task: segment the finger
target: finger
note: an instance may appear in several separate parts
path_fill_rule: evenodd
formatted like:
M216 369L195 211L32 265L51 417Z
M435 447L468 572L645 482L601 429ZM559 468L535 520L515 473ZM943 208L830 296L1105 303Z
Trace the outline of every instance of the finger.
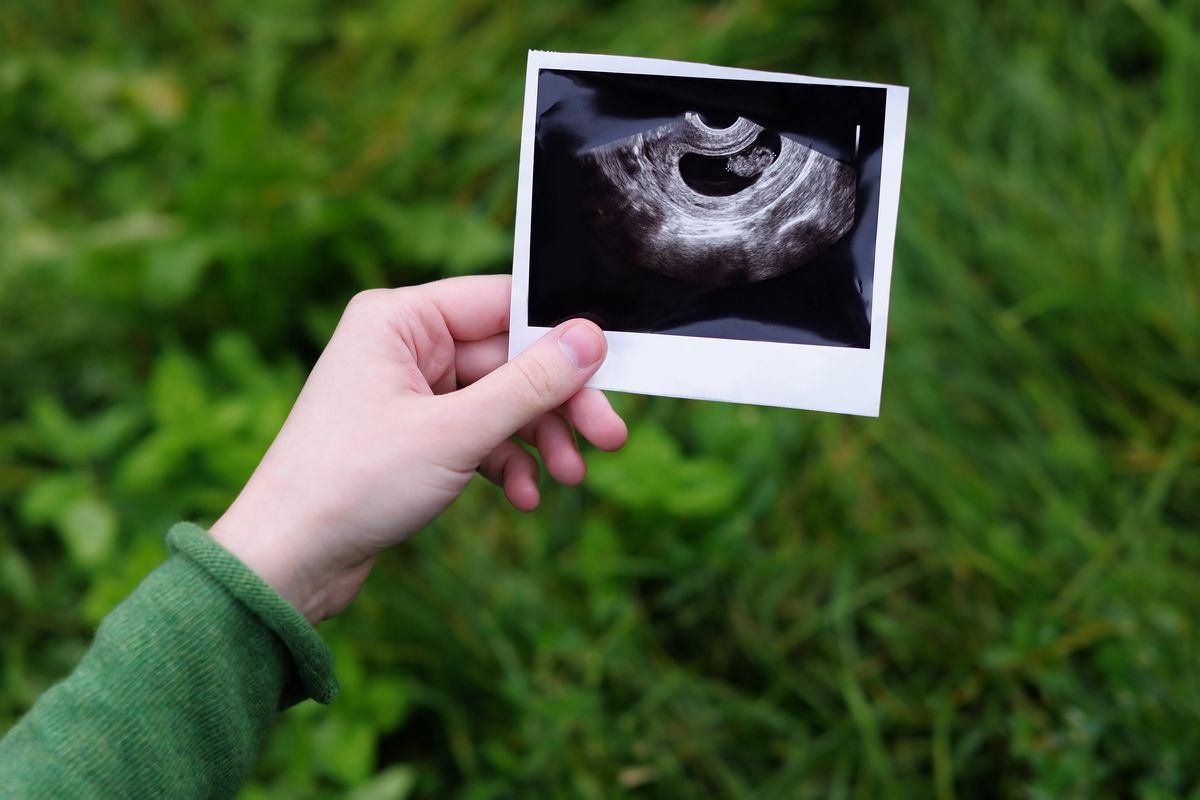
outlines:
M458 388L456 363L451 362L446 370L430 384L430 388L435 395L442 395L454 391Z
M612 451L620 449L628 440L628 430L624 421L612 407L604 393L597 389L583 388L553 413L563 416L571 426L593 445L603 450ZM540 418L518 429L516 436L532 445L536 444L536 432L541 422Z
M551 412L544 415L538 423L534 436L534 441L548 472L556 480L566 485L576 485L582 482L586 474L586 465L576 443L574 435L566 420L557 413Z
M602 332L594 323L576 319L558 326L516 357L463 389L446 396L453 405L453 418L461 421L468 434L461 442L470 453L490 451L527 424L563 404L583 386L599 367L606 352L607 344Z
M593 445L601 450L612 451L620 449L625 443L628 437L628 430L624 421L613 409L604 393L596 389L584 388L569 399L562 410L568 422L586 439Z
M536 434L537 428L543 418L539 418L523 426L516 432L516 436L527 443L536 446Z
M531 454L518 444L510 440L502 443L483 459L479 471L489 480L502 488L509 502L520 511L527 512L535 510L540 501L538 486L538 469L536 461Z
M458 277L438 281L404 290L414 292L417 297L434 305L442 317L453 339L460 341L478 341L508 330L511 283L511 275L485 275Z
M456 349L456 370L459 386L469 385L504 364L507 360L508 337L506 333L500 333L478 341L458 342Z

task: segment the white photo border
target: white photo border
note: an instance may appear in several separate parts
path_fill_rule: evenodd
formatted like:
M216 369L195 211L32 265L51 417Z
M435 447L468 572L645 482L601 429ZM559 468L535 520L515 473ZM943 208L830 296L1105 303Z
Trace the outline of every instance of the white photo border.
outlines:
M886 99L871 313L870 348L863 348L724 339L671 334L604 331L610 348L605 363L587 385L599 389L684 398L744 403L871 416L879 416L891 279L907 112L908 87L804 76L637 57L530 51L528 57L517 197L509 346L510 360L551 329L528 325L529 270L534 146L539 72L548 69L885 88Z

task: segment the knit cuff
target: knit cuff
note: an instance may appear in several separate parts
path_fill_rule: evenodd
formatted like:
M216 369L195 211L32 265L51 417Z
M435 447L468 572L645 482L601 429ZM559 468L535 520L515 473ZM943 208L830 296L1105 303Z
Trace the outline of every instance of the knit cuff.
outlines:
M277 635L289 651L301 682L308 696L320 703L330 703L339 689L333 670L331 654L316 630L305 617L248 567L210 538L204 530L193 523L182 522L173 526L166 537L170 552L186 557L212 577Z

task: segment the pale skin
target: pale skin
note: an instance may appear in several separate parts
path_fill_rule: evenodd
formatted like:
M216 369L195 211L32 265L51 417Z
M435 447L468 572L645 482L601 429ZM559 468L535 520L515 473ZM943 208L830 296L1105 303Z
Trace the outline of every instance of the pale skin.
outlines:
M511 362L506 362L510 283L508 276L482 276L451 279L414 287L367 291L353 298L274 442L236 500L209 531L214 539L250 567L313 623L338 614L354 599L378 555L415 533L444 511L465 488L477 470L500 487L515 509L532 512L540 502L537 461L514 437L534 445L552 479L568 485L581 483L587 470L574 433L602 450L618 450L627 438L626 426L600 391L583 387L606 356L607 344L601 329L584 319L564 322Z

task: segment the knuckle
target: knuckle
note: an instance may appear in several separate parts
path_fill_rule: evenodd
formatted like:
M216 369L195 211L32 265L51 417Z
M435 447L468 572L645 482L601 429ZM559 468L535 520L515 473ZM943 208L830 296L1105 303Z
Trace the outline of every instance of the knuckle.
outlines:
M530 359L523 361L519 360L514 362L515 366L524 386L532 398L542 398L553 394L556 384L554 377L542 362Z
M351 298L346 309L346 314L352 316L367 316L377 313L382 307L391 290L375 288L360 291Z

